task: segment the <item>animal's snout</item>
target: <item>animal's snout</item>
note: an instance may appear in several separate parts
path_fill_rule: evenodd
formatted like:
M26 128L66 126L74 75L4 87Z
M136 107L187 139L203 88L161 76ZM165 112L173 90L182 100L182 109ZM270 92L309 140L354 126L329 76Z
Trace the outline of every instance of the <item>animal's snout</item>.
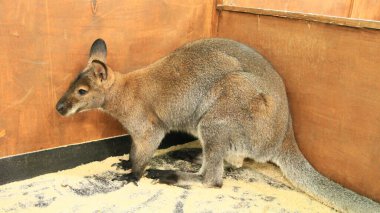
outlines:
M62 115L65 115L66 114L65 110L66 112L65 107L66 109L64 102L60 100L57 104L56 106L56 110Z

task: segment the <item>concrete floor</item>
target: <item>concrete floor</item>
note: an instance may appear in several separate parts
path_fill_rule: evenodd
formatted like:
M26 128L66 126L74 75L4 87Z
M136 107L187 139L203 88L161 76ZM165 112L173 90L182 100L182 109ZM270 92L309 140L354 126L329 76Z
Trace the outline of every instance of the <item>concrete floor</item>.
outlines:
M128 159L128 155L120 157L111 157L103 161L90 163L74 168L0 186L0 212L143 212L336 212L330 208L314 200L305 194L294 189L286 180L276 166L269 164L259 164L252 162L246 162L243 168L234 170L230 169L226 170L222 189L206 188L196 185L180 187L161 184L147 178L142 178L137 186L130 184L126 185L119 181L112 181L113 177L126 172L119 168L121 164L119 159ZM187 161L171 158L173 151L181 149L185 152L194 152L199 145L196 142L164 150L160 150L152 161L151 168L168 169L175 169L191 171L196 171L200 166Z

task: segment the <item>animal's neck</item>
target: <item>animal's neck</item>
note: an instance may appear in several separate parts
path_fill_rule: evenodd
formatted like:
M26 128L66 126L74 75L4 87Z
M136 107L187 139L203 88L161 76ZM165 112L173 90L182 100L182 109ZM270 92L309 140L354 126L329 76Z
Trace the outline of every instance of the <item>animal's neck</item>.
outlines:
M106 93L104 103L102 107L102 111L103 110L107 113L116 118L120 116L121 115L119 115L123 105L123 99L125 98L122 96L126 94L125 89L125 75L117 72L113 72L114 78L114 82L111 87L110 87Z
M130 72L126 74L116 73L115 71L115 80L113 84L109 89L106 95L104 104L102 108L107 113L117 119L125 126L125 122L128 122L129 118L135 114L130 115L129 112L136 111L134 108L138 107L138 99L142 97L140 96L136 100L136 94L139 94L142 87L146 81L145 77L148 71L147 69L141 69Z

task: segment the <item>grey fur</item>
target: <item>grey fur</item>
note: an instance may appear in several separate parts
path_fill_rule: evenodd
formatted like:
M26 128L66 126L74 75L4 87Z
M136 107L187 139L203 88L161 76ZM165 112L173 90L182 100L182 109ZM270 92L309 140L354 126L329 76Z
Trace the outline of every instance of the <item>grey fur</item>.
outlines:
M133 142L130 156L132 172L128 177L122 177L129 181L138 180L144 173L145 168L166 133L172 130L184 131L199 137L203 148L203 160L202 167L198 173L174 172L156 172L150 176L155 177L166 183L180 183L184 181L202 181L205 186L222 187L224 159L234 166L240 166L245 157L261 162L271 161L279 165L285 175L293 184L322 202L339 210L353 212L380 212L380 204L342 187L319 174L305 159L299 150L295 141L285 88L281 78L268 61L253 49L240 43L231 40L214 38L196 41L182 47L147 67L125 74L112 71L108 66L106 70L91 60L95 59L105 61L106 48L96 48L96 55L91 55L88 65L57 104L58 111L65 116L88 109L99 108L119 120L133 138ZM84 88L89 92L85 95L77 95L78 88ZM103 79L102 73L107 72L107 78Z

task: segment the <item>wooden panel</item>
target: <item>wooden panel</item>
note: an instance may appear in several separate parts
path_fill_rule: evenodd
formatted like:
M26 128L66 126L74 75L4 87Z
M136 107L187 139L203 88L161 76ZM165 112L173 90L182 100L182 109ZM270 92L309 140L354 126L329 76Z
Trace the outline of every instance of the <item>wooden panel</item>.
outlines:
M298 143L306 158L322 173L351 189L380 201L380 155L380 111L380 86L378 82L380 78L380 31L374 30L365 30L297 20L267 16L260 16L246 13L222 12L219 18L218 36L231 38L257 48L262 54L270 60L285 80Z
M351 17L354 18L366 19L375 20L379 20L380 22L380 0L353 0L353 6L352 13Z
M299 0L224 0L222 4L236 6L269 9L290 11L310 13L327 15L348 17L350 10L351 0L327 0L321 1Z
M218 11L229 11L259 15L272 16L285 18L292 19L296 19L305 21L309 21L329 24L359 28L363 28L374 29L380 30L380 21L369 20L349 18L343 17L334 16L330 16L315 14L299 12L294 12L279 10L264 9L258 8L254 8L234 6L222 5L218 5L217 8Z
M65 90L69 83L86 63L89 48L94 39L101 37L107 41L109 50L109 63L114 70L125 72L144 66L165 55L179 46L192 40L210 36L212 31L211 24L212 18L213 0L188 0L180 1L172 0L160 1L150 0L110 1L82 0L50 1L30 0L32 1L2 1L0 17L0 64L2 65L0 83L0 156L3 156L107 137L124 133L120 125L112 119L98 112L88 112L69 118L60 117L55 111L55 103Z

